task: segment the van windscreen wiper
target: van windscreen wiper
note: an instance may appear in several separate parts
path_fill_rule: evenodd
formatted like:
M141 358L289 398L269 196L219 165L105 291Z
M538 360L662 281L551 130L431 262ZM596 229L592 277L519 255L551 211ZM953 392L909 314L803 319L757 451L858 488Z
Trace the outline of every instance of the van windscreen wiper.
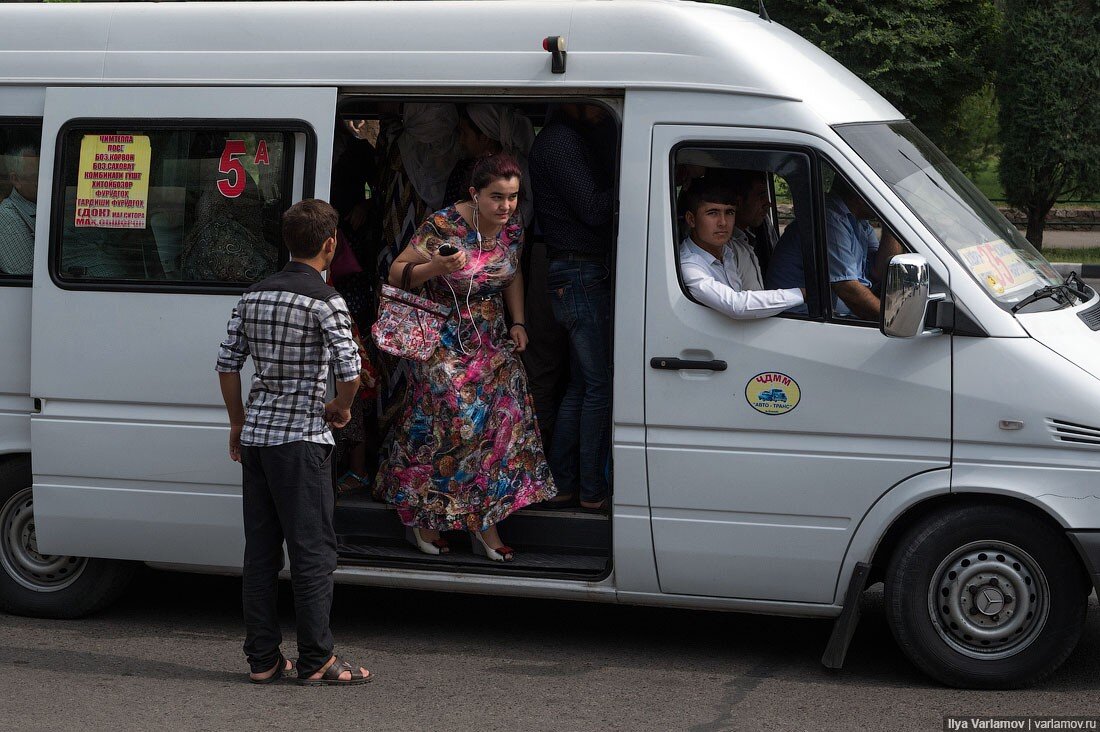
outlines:
M1042 286L1012 307L1012 313L1016 313L1023 308L1041 299L1050 298L1062 304L1070 304L1070 296L1076 297L1080 301L1087 300L1087 295L1067 282L1062 284Z

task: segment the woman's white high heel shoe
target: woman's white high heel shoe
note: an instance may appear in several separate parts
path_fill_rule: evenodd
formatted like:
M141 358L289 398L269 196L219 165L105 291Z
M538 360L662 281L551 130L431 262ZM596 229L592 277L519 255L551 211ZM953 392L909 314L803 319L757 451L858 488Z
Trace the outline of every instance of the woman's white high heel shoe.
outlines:
M430 541L424 539L421 535L418 528L414 527L407 527L406 532L406 539L423 553L434 556L449 553L449 545L441 536L437 539Z
M511 561L516 554L512 548L503 545L495 550L489 546L479 532L470 532L473 553L484 556L491 560L500 562Z

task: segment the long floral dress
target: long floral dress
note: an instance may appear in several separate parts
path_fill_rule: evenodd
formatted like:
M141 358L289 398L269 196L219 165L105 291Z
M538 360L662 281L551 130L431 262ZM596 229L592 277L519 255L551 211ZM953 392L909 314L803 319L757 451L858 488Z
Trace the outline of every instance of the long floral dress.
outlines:
M377 479L385 499L396 506L403 524L434 530L485 530L518 509L554 497L556 490L545 458L525 374L506 329L502 292L513 280L518 266L523 230L517 216L511 219L494 242L477 243L476 234L453 205L428 217L409 244L427 260L445 241L467 251L467 263L463 270L430 280L425 287L427 297L452 308L438 347L429 361L411 363L410 382L400 419L396 420Z

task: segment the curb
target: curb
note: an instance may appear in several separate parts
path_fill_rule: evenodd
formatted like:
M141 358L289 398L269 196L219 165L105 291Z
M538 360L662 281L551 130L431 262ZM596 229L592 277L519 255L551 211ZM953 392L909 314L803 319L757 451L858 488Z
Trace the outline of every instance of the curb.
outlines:
M1071 271L1074 271L1083 278L1100 278L1100 264L1093 264L1071 263L1058 262L1050 264L1064 277L1068 275Z

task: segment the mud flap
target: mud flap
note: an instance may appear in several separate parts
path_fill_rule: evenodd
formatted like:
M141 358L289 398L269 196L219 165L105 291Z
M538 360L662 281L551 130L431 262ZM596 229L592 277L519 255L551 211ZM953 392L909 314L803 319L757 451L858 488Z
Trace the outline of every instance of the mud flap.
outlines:
M835 622L831 636L821 661L827 669L841 669L860 617L860 597L865 587L872 565L860 562L856 564L845 597L842 612Z

